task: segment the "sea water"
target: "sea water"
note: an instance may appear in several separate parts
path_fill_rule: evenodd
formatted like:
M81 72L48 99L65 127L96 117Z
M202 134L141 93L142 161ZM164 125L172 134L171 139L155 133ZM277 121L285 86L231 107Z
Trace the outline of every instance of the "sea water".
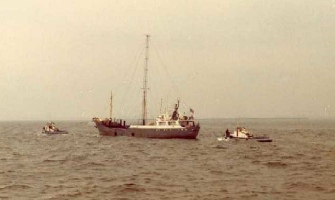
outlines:
M201 128L197 140L170 139L166 140L124 137L102 137L98 135L98 130L88 121L60 121L55 123L59 128L68 130L70 134L60 135L41 135L42 128L46 122L0 122L0 199L191 199L286 199L290 200L323 199L335 199L335 119L212 119L200 121ZM274 140L270 143L259 143L255 141L218 141L216 137L221 137L227 128L232 132L237 125L247 128L251 133L259 135L266 135Z

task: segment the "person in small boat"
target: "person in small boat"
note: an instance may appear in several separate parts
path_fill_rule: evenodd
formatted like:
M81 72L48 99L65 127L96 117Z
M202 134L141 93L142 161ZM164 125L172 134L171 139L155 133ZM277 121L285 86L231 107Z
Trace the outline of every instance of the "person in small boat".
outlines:
M52 132L59 131L59 130L54 124L54 122L49 122L51 123L47 123L47 125L43 127L44 132L45 131Z
M236 137L238 137L239 132L241 129L242 128L238 127L236 129Z
M230 138L230 133L228 128L226 131L225 139L226 138Z

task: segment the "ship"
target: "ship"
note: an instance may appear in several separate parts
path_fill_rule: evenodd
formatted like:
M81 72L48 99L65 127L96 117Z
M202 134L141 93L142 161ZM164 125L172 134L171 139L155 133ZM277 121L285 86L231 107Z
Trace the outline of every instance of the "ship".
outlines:
M113 97L111 94L110 113L110 117L108 118L102 119L95 117L91 119L95 124L95 126L98 130L100 135L105 136L124 136L145 138L168 139L196 139L198 135L200 130L200 126L199 122L196 122L194 118L194 110L190 108L190 116L180 115L178 110L179 110L180 101L179 98L177 102L174 106L174 110L171 114L166 112L157 116L154 121L148 123L147 116L147 81L149 46L149 35L146 35L146 48L145 63L143 83L142 118L142 123L135 125L128 125L125 120L120 119L118 120L112 118L112 101Z

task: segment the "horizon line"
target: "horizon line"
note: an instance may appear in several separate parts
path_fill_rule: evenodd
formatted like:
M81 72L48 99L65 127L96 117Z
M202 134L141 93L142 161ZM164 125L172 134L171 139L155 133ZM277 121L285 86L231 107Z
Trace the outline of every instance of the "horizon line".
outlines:
M196 118L195 121L200 120L206 120L225 119L335 119L335 117L208 117L204 118ZM92 119L55 119L51 120L37 119L19 119L5 120L1 120L0 118L0 122L34 122L53 121L75 121L79 122L80 121L85 122L83 121L88 122L92 121ZM139 119L123 119L126 120L141 120ZM155 120L153 119L147 119L150 120Z

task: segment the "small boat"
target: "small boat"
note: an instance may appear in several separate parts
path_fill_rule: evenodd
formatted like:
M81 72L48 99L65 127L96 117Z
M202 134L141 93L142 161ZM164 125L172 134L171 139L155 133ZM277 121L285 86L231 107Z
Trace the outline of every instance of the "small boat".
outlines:
M42 133L45 134L68 134L68 131L64 130L61 130L55 126L54 122L49 122L51 123L47 123L43 128Z
M265 136L264 137L258 138L253 138L255 139L259 142L272 142L272 139L269 138Z
M225 139L227 142L227 139L240 139L251 140L255 140L259 142L272 142L272 139L267 136L256 136L250 133L246 128L242 127L237 127L231 135L227 129L225 137L217 138L220 142L221 141Z

